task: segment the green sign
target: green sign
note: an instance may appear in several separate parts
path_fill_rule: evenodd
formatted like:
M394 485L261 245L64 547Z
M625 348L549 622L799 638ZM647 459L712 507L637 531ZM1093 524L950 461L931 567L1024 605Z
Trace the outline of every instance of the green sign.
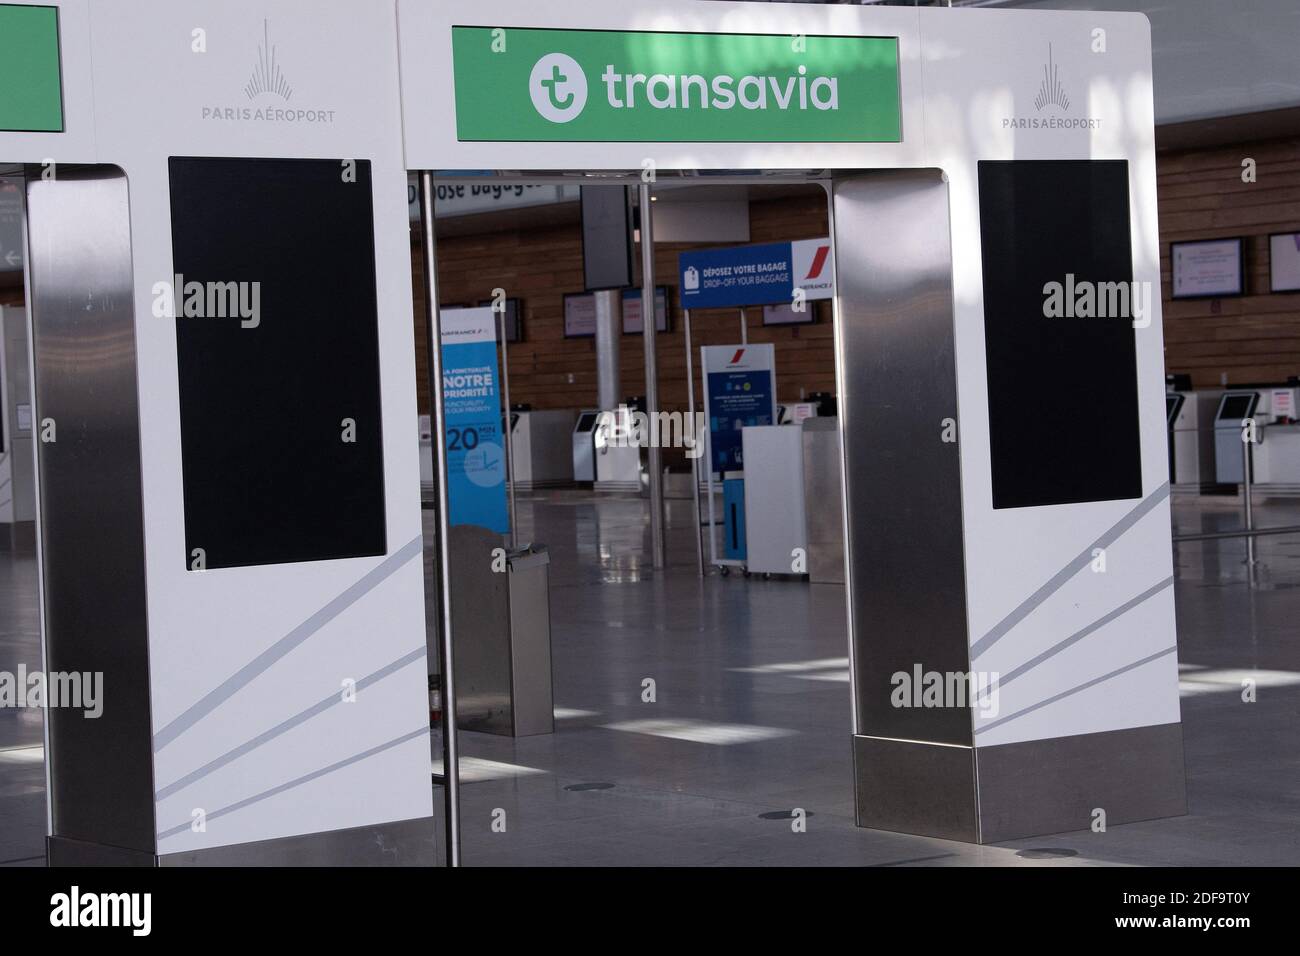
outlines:
M457 136L463 141L676 142L899 142L901 131L897 38L485 28L453 26L453 47Z
M60 66L58 11L55 7L0 4L0 131L21 132L62 132L64 128Z

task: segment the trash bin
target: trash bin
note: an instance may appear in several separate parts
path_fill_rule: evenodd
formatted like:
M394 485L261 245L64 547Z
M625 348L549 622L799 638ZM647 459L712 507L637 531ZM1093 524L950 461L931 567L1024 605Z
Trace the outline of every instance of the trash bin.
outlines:
M549 616L549 553L545 545L533 545L508 553L511 668L511 732L514 737L553 733L554 725L550 621Z
M533 545L505 553L504 567L500 557L501 537L476 526L456 526L451 529L452 622L456 668L457 725L462 729L508 736L525 736L554 732L549 613L549 555L545 546Z

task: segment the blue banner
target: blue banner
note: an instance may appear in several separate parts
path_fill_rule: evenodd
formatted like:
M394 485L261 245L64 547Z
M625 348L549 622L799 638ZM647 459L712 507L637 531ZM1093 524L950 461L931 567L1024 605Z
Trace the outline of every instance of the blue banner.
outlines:
M443 310L441 314L442 336L443 391L446 420L446 447L448 474L449 520L451 525L477 525L505 535L509 529L506 495L506 475L499 390L496 336L496 314L489 308Z
M781 242L737 247L699 250L681 253L679 257L679 273L682 309L693 309L732 307L790 302L794 285L791 242Z
M744 471L742 433L744 427L776 424L775 410L774 349L771 344L701 347L701 362L705 383L706 410L710 437L710 466L713 472Z

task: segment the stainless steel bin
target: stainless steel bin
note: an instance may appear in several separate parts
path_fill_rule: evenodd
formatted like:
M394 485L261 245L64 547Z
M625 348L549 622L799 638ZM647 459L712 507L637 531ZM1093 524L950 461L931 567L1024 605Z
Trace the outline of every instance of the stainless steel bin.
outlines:
M837 417L813 417L802 422L804 486L808 539L808 570L810 583L845 584L845 557L841 479L841 454Z
M511 732L514 737L553 733L554 716L549 608L549 553L545 545L534 545L508 554L508 562L511 665Z
M501 548L501 537L478 527L458 526L451 529L452 609L455 648L458 724L461 729L510 736L526 736L554 732L549 611L549 555L545 546L532 546L506 553L504 572L496 549Z

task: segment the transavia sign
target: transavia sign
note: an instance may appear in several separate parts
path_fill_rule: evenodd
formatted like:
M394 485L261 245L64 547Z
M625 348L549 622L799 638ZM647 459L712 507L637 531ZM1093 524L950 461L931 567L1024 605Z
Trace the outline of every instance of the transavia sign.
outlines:
M453 26L453 46L457 134L460 141L677 142L898 142L901 138L897 38L560 30Z

